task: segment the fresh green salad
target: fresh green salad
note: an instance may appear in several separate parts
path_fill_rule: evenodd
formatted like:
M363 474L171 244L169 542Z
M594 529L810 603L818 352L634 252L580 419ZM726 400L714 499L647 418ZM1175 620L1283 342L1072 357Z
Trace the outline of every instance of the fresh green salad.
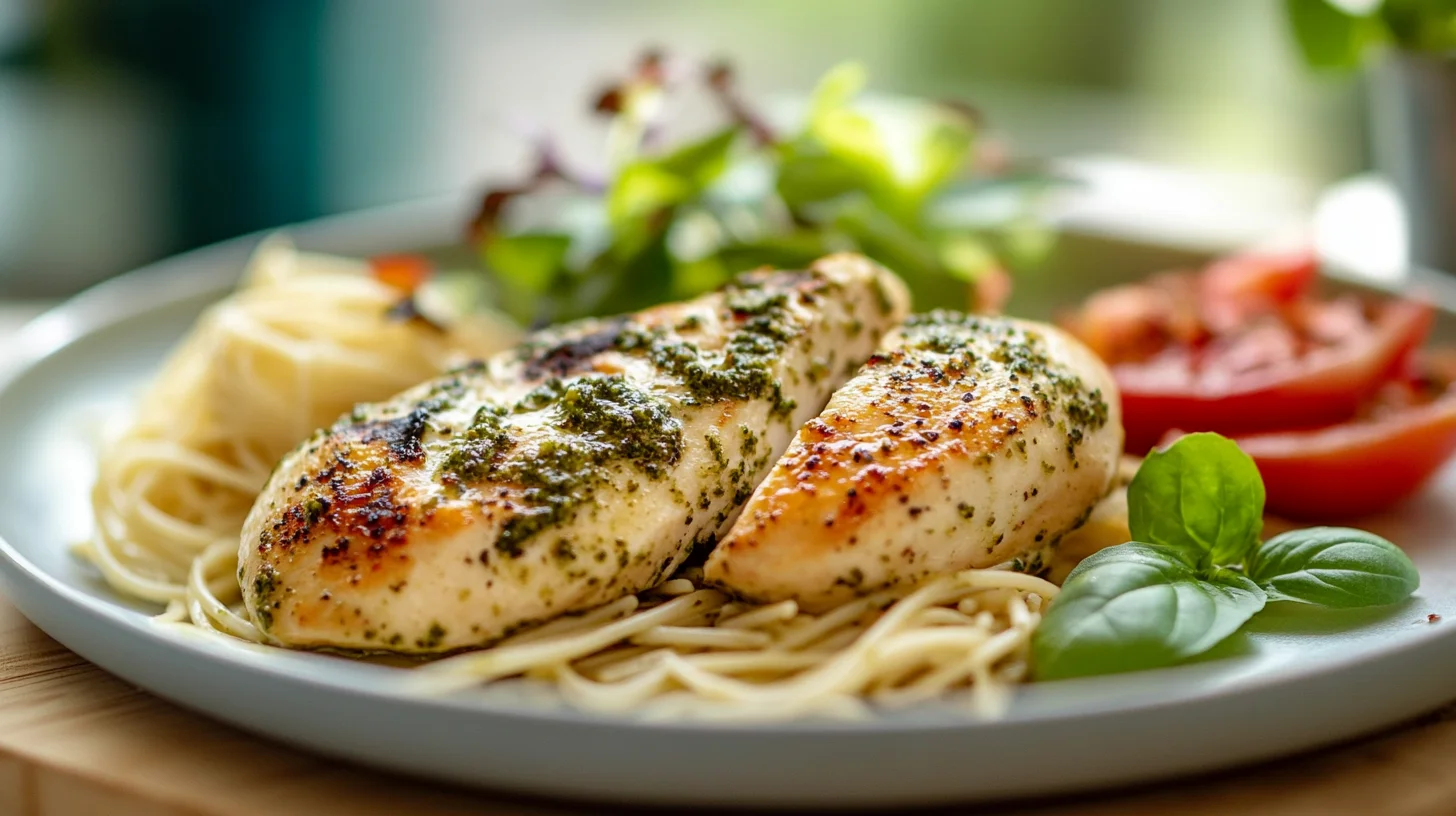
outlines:
M594 109L608 120L606 170L599 173L573 169L548 140L538 142L538 166L521 181L488 190L469 234L491 282L496 303L525 325L541 325L583 316L630 311L712 290L740 272L762 266L798 268L835 251L858 251L893 269L908 283L920 307L976 307L1003 274L1003 260L1028 263L1046 251L1051 235L1038 221L1035 204L1055 180L1033 168L996 161L987 148L978 113L959 103L899 98L868 106L859 98L868 76L853 62L828 71L788 127L781 127L744 100L727 65L708 65L685 77L674 76L662 55L648 54L630 77L600 95ZM725 121L702 136L671 141L665 114L682 91L695 89L706 95Z

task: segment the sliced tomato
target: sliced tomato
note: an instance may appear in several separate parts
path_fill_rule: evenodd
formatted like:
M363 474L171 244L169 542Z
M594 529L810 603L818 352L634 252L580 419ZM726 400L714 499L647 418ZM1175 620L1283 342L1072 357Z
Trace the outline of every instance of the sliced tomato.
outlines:
M1328 520L1361 516L1384 510L1417 493L1456 451L1456 349L1426 351L1404 376L1387 382L1353 420L1317 429L1241 435L1233 438L1255 461L1265 482L1268 510L1290 520ZM1184 433L1173 430L1160 443L1165 447Z
M1144 282L1113 287L1096 292L1074 313L1062 315L1058 322L1081 340L1102 359L1110 364L1146 360L1171 345L1190 345L1206 340L1207 334L1197 307L1196 276L1184 273L1168 273L1155 276Z
M1214 334L1234 327L1255 315L1279 309L1298 300L1309 292L1318 276L1318 261L1310 251L1300 251L1283 255L1249 254L1230 257L1216 261L1206 268L1198 278L1201 311L1204 322Z
M1266 321L1200 346L1170 346L1146 361L1113 365L1112 371L1120 389L1129 452L1144 453L1174 428L1214 431L1227 435L1315 427L1349 420L1392 374L1399 371L1427 336L1434 314L1427 304L1401 300L1374 305L1342 335L1328 337L1311 347L1310 327L1325 324L1341 325L1339 302L1305 305L1310 310L1318 309L1297 332L1280 321Z
M1428 334L1433 315L1429 306L1411 301L1367 301L1353 296L1320 300L1311 292L1318 266L1309 252L1283 255L1242 255L1218 261L1198 273L1170 273L1098 293L1062 322L1109 364L1121 391L1128 452L1144 453L1173 428L1216 431L1227 435L1317 427L1350 419L1392 374L1400 370Z
M1236 436L1235 441L1255 460L1265 483L1269 511L1293 519L1326 520L1366 515L1385 509L1418 492L1456 451L1456 392L1449 391L1431 403L1399 409L1372 420L1359 420L1310 431Z
M1092 295L1078 312L1062 317L1061 322L1109 364L1144 361L1171 345L1197 346L1220 334L1237 329L1250 320L1263 315L1278 315L1308 293L1317 276L1317 262L1309 252L1280 255L1240 255L1217 261L1199 273L1177 272L1157 274L1142 282L1105 289Z
M1419 352L1435 316L1430 305L1408 300L1380 300L1350 296L1322 299L1312 292L1318 269L1308 253L1283 256L1243 256L1216 262L1198 274L1174 273L1098 293L1062 322L1107 361L1120 388L1128 453L1141 453L1183 431L1215 431L1234 438L1254 459L1263 475L1270 511L1290 518L1321 520L1362 515L1382 510L1417 492L1456 451L1456 352Z

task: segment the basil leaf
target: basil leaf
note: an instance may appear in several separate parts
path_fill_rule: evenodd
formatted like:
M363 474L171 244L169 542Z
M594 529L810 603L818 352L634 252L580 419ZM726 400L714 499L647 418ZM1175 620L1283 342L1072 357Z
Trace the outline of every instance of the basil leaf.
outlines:
M1046 680L1140 670L1170 665L1207 650L1236 631L1265 605L1265 594L1253 581L1234 571L1216 568L1202 578L1178 551L1143 543L1133 542L1104 549L1083 561L1068 577L1061 592L1051 604L1032 638L1032 655L1036 678Z
M1355 607L1393 604L1405 599L1419 587L1419 574L1410 559L1391 542L1368 532L1347 528L1319 527L1280 534L1263 544L1251 555L1248 574L1266 591L1270 599L1322 605L1332 607Z
M1200 565L1240 563L1259 539L1265 496L1263 483L1254 461L1231 441L1212 432L1185 435L1165 450L1148 454L1128 488L1129 524L1132 539L1175 548Z

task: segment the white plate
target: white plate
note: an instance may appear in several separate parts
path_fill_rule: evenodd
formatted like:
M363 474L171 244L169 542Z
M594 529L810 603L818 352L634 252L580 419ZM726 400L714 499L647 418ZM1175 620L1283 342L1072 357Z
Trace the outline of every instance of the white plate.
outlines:
M167 699L254 732L335 756L420 776L551 795L681 804L899 805L1041 795L1117 785L1266 759L1357 735L1418 714L1456 697L1456 638L1456 472L1450 471L1425 496L1367 525L1404 545L1420 567L1423 584L1418 596L1396 609L1337 613L1273 607L1210 660L1171 670L1026 687L1000 721L979 721L947 703L854 723L800 722L770 725L652 723L572 712L530 686L499 686L445 699L421 699L404 693L401 670L315 654L268 650L163 628L149 621L146 609L119 599L66 551L88 531L93 442L103 419L121 410L202 307L229 287L254 239L241 239L173 259L94 289L32 324L19 339L19 362L0 393L0 574L8 597L45 632L95 663ZM361 254L447 242L463 211L459 201L438 201L316 223L293 232L303 247Z

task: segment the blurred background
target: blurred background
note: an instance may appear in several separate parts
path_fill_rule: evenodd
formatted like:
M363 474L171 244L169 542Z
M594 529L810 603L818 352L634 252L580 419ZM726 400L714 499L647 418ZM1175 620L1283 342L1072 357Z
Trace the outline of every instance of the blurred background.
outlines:
M1308 206L1322 187L1369 165L1359 73L1315 75L1301 61L1280 3L1264 0L734 0L421 0L257 0L219 4L180 0L0 0L0 298L55 297L159 257L263 227L465 188L519 173L527 153L520 132L539 125L560 134L568 155L599 156L601 129L588 113L593 95L646 45L680 54L731 58L749 94L805 92L829 66L848 57L865 62L876 90L971 99L1020 156L1125 156L1183 172L1245 179L1275 193L1272 206L1295 211Z

